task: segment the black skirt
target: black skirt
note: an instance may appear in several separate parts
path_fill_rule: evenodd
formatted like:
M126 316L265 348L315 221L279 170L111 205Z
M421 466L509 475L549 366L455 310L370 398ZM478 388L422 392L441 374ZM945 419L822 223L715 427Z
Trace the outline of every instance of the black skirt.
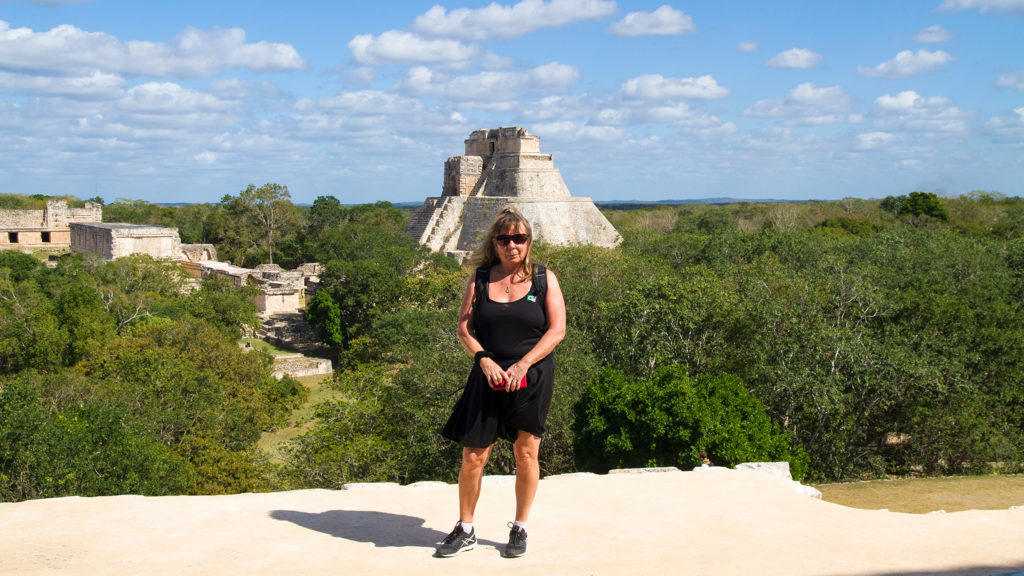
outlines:
M527 373L527 386L514 392L491 389L479 365L474 365L470 373L464 390L442 432L443 436L466 447L485 448L491 445L499 438L505 438L514 443L520 430L542 438L552 397L555 364L551 355L531 366ZM499 363L504 370L510 367L515 361Z

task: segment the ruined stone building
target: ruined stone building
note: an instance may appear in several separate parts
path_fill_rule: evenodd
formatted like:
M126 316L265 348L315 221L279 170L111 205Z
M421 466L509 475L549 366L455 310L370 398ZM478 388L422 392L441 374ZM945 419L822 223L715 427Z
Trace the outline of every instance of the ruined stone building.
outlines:
M174 227L128 223L96 223L74 223L70 225L71 233L71 252L95 253L104 259L111 260L134 254L146 254L155 259L185 262L217 260L216 248L211 244L181 244L178 229Z
M318 263L303 264L292 270L285 270L275 264L264 264L253 269L238 267L226 262L208 261L198 261L185 264L185 269L196 279L205 278L215 275L229 279L236 287L253 286L259 289L255 302L258 311L264 315L296 313L305 307L307 301L319 286L319 277L324 267Z
M105 259L110 260L134 254L145 254L160 260L183 260L181 245L177 228L172 227L127 223L111 223L94 222L90 223L74 223L70 225L71 233L71 251L94 253Z
M502 127L495 129L474 131L465 142L465 155L452 157L445 162L442 196L427 198L412 216L406 234L432 250L446 253L462 261L469 257L499 211L506 206L514 206L530 221L535 239L557 245L590 244L611 248L621 243L621 237L589 197L572 197L550 155L540 153L539 138L521 127Z
M254 301L258 311L263 314L294 313L305 307L308 287L318 285L321 266L317 264L306 264L294 270L286 271L275 265L261 265L254 269L242 268L218 261L215 247L208 244L181 244L177 227L172 227L126 223L71 223L71 248L73 252L89 252L109 260L136 254L145 254L159 260L179 262L193 282L215 274L232 280L236 287L251 285L260 289Z
M0 249L41 250L51 250L58 251L66 249L71 246L71 236L69 224L83 222L100 222L102 218L102 205L94 203L86 202L84 208L70 208L64 199L52 199L47 201L44 210L0 210Z

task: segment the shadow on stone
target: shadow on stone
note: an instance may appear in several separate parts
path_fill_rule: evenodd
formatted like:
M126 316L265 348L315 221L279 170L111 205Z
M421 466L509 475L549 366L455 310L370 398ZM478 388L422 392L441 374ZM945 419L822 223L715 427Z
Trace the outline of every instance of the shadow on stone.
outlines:
M275 510L270 512L270 516L276 520L287 521L306 528L351 541L372 543L378 547L419 547L432 548L447 536L447 533L424 527L424 519L411 516L372 511L333 510L317 513L312 513L289 510ZM505 544L502 543L480 540L478 545L489 545L497 548Z

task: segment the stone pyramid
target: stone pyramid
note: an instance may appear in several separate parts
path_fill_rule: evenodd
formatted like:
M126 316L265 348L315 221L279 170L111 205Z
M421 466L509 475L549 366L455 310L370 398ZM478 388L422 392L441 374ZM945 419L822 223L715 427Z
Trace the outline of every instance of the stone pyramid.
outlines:
M530 222L536 239L555 245L591 244L604 247L615 247L622 238L589 197L572 197L550 155L540 153L539 138L521 127L501 127L474 131L465 142L465 155L450 157L445 164L442 196L427 198L412 216L406 233L435 252L444 252L464 262L470 256L500 210L507 206L515 206Z

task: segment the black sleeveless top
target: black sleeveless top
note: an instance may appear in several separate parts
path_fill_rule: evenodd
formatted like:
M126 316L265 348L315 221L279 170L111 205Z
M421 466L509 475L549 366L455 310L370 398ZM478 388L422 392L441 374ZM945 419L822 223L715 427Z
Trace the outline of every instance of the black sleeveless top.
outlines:
M536 282L533 282L527 295L520 299L509 303L495 302L490 299L488 284L484 285L473 320L474 332L484 350L494 353L499 364L508 361L516 362L529 352L541 338L547 329L547 320L542 298L537 293Z

